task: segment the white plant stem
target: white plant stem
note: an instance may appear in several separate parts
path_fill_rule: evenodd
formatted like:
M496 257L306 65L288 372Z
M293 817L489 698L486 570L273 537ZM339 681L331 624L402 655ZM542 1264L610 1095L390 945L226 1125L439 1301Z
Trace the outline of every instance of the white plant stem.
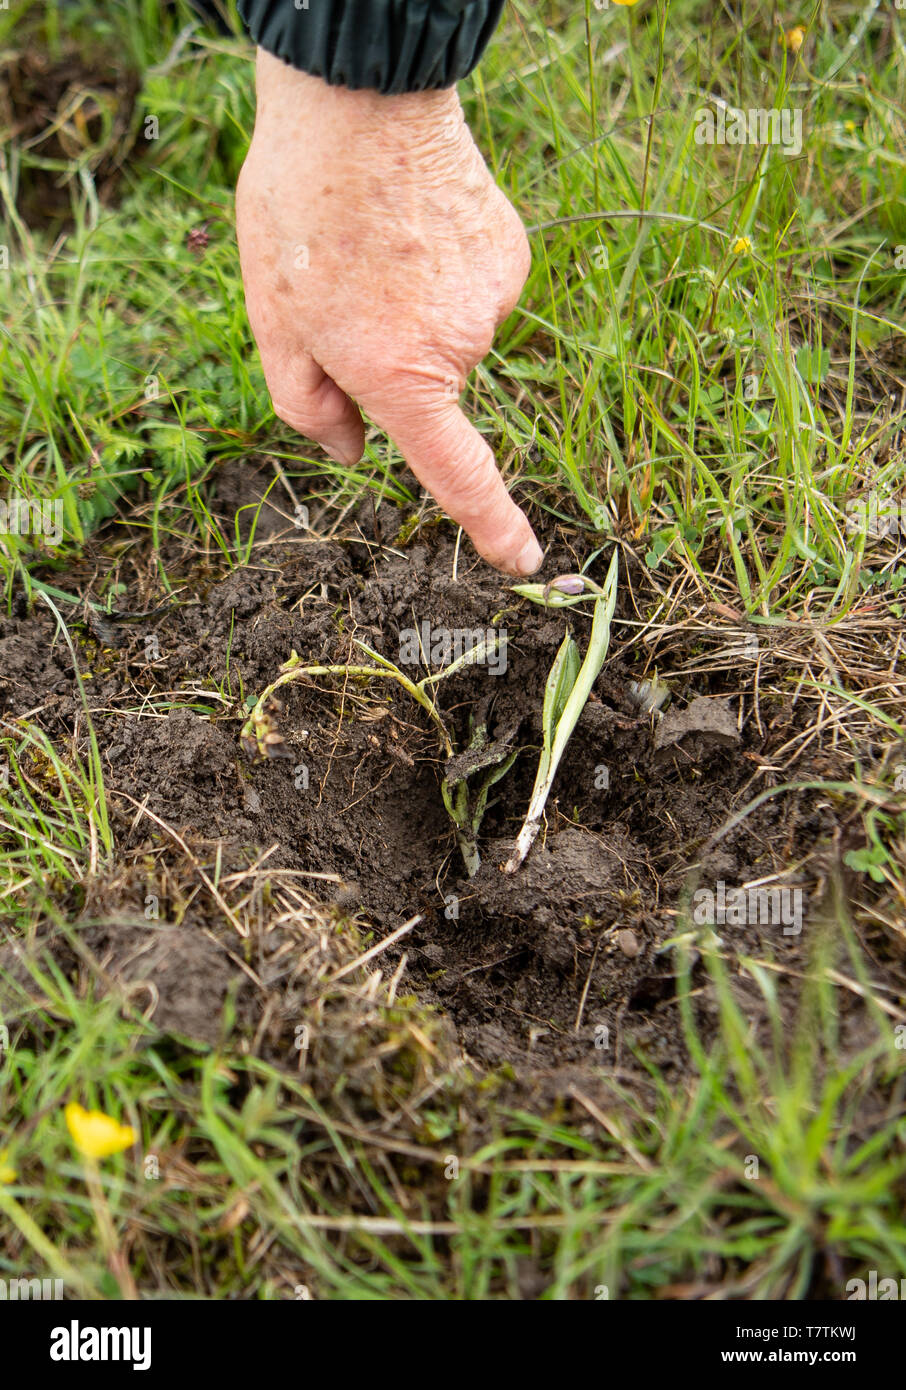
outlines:
M545 701L544 742L528 811L517 838L513 853L503 868L505 873L513 874L525 860L538 834L548 796L565 749L603 664L609 646L610 630L616 599L618 564L615 552L604 585L595 603L591 634L585 658L575 678L559 717L548 715L548 705L553 706L555 701L551 693L560 673L567 663L571 639L567 638L562 645L549 678Z

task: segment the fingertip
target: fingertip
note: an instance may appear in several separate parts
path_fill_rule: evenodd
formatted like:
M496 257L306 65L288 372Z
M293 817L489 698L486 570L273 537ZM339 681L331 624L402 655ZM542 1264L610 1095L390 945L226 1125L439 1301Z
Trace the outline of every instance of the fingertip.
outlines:
M364 452L364 431L360 417L354 422L350 422L350 428L333 434L321 440L322 446L330 458L343 466L352 467L360 461Z
M323 446L326 454L335 462L343 466L350 467L355 465L361 460L363 452L362 448L343 447L335 445Z

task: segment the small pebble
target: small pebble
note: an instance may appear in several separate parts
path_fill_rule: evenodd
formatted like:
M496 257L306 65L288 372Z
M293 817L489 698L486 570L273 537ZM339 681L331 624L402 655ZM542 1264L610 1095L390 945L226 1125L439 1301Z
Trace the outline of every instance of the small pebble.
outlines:
M620 949L626 957L634 958L641 952L641 946L634 932L628 929L623 929L618 933L617 940Z

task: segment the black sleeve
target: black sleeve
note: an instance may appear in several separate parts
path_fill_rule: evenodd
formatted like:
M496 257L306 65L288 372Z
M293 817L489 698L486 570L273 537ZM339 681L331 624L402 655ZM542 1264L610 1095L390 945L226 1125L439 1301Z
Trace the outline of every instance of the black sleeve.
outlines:
M452 86L475 67L499 19L504 0L239 0L239 12L255 43L300 70L350 88L367 88L390 94Z

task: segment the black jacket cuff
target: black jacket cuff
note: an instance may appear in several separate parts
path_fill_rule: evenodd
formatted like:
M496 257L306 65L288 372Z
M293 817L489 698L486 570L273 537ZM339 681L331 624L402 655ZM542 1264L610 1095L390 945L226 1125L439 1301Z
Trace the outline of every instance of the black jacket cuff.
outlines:
M307 9L293 0L239 0L239 12L255 43L300 70L325 79L328 83L392 94L452 86L475 67L499 19L504 0L307 0Z

